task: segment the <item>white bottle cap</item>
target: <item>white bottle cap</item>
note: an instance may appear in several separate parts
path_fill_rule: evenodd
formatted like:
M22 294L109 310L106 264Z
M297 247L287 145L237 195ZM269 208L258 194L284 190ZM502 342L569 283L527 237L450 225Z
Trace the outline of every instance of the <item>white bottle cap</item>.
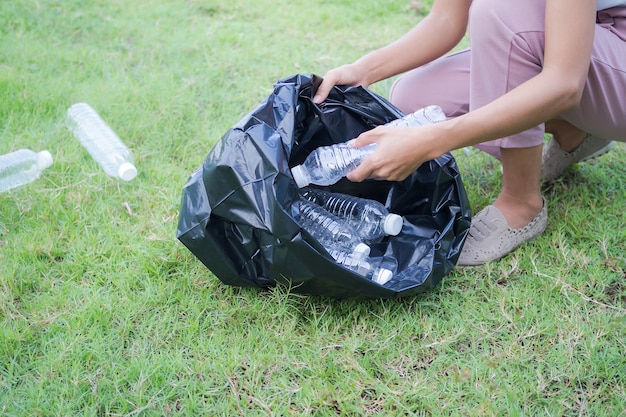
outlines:
M370 252L370 247L364 243L360 243L354 248L354 252L353 252L356 257L360 259L364 259L365 257L369 256Z
M399 234L402 228L403 220L402 216L395 214L388 214L384 220L383 227L384 232L389 235L394 236Z
M132 164L128 162L124 162L119 166L118 170L118 174L121 179L125 181L129 181L135 178L137 174L137 170L135 166Z
M372 278L373 281L381 285L383 285L387 283L393 277L393 273L392 271L387 269L381 268L375 272Z
M45 150L37 153L37 161L39 166L43 169L47 168L51 166L53 162L53 160L52 156L49 151Z
M291 170L292 175L296 183L299 188L302 188L310 184L309 177L305 171L303 166L302 165L298 165L294 167Z

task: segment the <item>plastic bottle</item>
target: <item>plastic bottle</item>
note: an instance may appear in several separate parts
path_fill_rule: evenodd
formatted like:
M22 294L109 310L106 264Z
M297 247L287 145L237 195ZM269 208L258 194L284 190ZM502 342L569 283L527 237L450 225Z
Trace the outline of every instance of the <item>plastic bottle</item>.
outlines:
M381 285L383 285L393 277L393 273L391 270L380 267L376 267L366 259L354 256L348 253L337 250L331 250L329 253L337 263L367 278L371 279Z
M397 127L406 127L423 126L438 123L447 119L440 106L432 105L423 108L397 119L387 123L386 126Z
M358 259L363 259L369 255L370 251L370 247L362 242L356 233L350 228L343 221L320 206L301 197L300 202L300 225L304 229L329 251L347 252Z
M354 228L360 237L367 242L375 241L387 235L395 236L401 232L403 220L402 217L396 214L391 214L382 203L375 200L367 199L340 193L335 193L317 189L307 188L300 194L305 198L323 207L331 213L347 221L350 226Z
M299 188L312 184L321 185L332 185L358 166L364 159L376 149L376 143L357 148L352 147L348 141L330 146L320 147L314 150L305 160L303 164L295 166L291 169L292 175ZM434 105L423 108L401 118L388 123L386 126L403 127L419 126L433 124L447 119L439 106Z
M124 144L117 135L103 120L92 107L85 103L78 103L73 105L68 109L66 123L68 128L104 170L110 176L119 178L125 181L129 181L135 178L137 174L137 170L134 164L132 153Z
M33 181L39 177L43 170L51 166L53 161L51 154L47 151L36 152L26 149L22 149L0 156L0 192L2 192L24 185Z
M363 276L367 276L371 272L371 264L365 260L364 256L354 256L350 253L336 249L331 249L329 253L337 263Z

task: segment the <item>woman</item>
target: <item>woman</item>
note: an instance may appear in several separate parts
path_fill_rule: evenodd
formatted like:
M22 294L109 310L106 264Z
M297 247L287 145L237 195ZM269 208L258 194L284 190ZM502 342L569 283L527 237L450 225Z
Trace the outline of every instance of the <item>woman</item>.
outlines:
M495 201L474 216L469 234L458 262L459 265L478 265L501 258L545 230L547 223L547 210L540 188L542 173L545 180L555 179L571 164L609 151L613 140L626 142L626 0L530 0L526 1L482 0L435 0L429 15L400 39L349 64L328 71L314 98L315 103L321 103L335 84L367 86L382 79L406 72L392 87L390 100L406 113L431 104L439 104L450 119L435 125L411 128L392 128L382 126L362 134L352 144L358 147L377 141L378 149L347 177L352 181L361 181L367 178L402 180L423 163L454 149L475 145L501 159L503 172L503 187ZM469 26L470 49L441 58L463 38ZM552 133L553 137L542 152L544 132Z

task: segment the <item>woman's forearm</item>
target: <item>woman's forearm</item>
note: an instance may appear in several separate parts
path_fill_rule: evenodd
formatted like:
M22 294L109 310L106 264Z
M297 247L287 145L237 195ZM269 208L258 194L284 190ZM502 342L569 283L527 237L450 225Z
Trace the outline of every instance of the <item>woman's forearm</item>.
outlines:
M437 156L449 151L495 139L505 137L518 133L556 117L575 105L580 98L579 90L572 84L562 79L556 74L545 72L538 75L505 95L486 105L462 116L440 123L437 127L445 131L432 146Z
M490 103L446 123L441 127L448 130L444 140L433 146L440 146L439 151L445 151L513 135L556 117L577 104L581 98L588 72L595 27L595 0L581 0L574 5L567 0L548 0L546 8L545 52L542 72ZM568 11L568 19L563 19L564 9Z
M466 0L437 0L430 14L411 30L396 41L380 49L374 51L358 59L354 64L359 67L367 79L365 84L368 85L423 65L442 56L456 46L464 36L466 30L470 1ZM450 1L456 3L454 6L449 6Z

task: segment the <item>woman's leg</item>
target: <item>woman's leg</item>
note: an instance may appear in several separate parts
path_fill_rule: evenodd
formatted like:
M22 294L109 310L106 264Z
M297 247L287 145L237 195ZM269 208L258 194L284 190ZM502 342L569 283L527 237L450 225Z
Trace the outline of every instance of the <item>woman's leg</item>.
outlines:
M571 165L594 156L600 155L610 150L613 144L612 140L626 141L626 97L623 93L626 89L626 14L626 6L600 11L598 16L587 84L581 100L578 106L562 115L559 119L546 122L546 131L552 134L552 138L544 148L543 157L542 175L545 180L549 181L558 177Z
M472 52L470 76L470 111L481 107L491 102L515 88L541 72L544 58L545 0L532 0L521 2L504 2L497 0L475 0L472 5L470 19L470 37ZM536 146L543 143L544 126L541 124L523 132L507 137L483 143L477 146L498 157L501 148L520 148Z
M503 171L503 187L493 204L485 208L474 217L464 248L458 261L458 265L478 265L488 261L500 259L524 242L544 232L547 222L547 214L540 188L541 162L541 150L544 134L543 124L518 134L477 145L481 149L501 159ZM523 2L503 2L499 0L474 0L470 14L471 67L470 72L470 111L488 104L541 72L543 61L545 0L531 0Z
M472 44L472 51L470 85L470 110L478 108L489 103L538 74L542 69L543 57L545 9L545 0L536 0L520 2L503 2L499 0L478 0L473 3L470 19L470 40ZM527 149L539 147L543 142L544 134L544 125L539 125L533 128L512 136L484 143L478 146L496 155L501 154L503 149L507 149L507 157L503 161L503 190L494 204L502 211L510 226L516 229L528 223L538 213L537 202L541 200L539 174L540 176L540 153ZM535 183L526 185L516 190L518 183L517 178L524 178ZM539 161L530 160L526 157L538 155ZM520 199L529 202L523 204Z

